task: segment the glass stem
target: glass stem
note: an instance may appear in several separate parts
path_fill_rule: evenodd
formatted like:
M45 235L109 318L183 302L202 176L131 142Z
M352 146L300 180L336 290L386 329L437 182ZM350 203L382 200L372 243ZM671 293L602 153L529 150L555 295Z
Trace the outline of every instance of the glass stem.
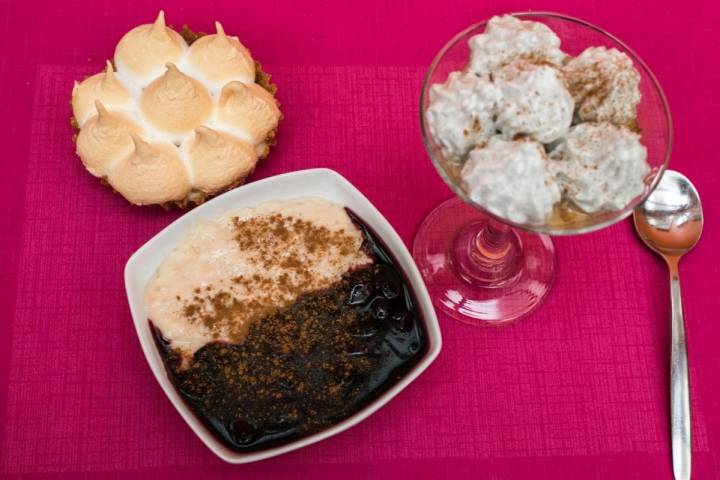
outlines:
M471 223L461 230L456 237L452 248L451 257L459 275L466 281L470 283L496 287L505 285L518 274L522 263L522 248L518 237L512 228L489 218L487 221Z

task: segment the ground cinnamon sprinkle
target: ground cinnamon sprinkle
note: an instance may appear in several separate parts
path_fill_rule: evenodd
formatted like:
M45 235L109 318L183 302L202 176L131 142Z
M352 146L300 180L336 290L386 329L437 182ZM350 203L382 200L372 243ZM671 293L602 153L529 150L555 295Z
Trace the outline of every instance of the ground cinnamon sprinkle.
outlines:
M239 343L245 336L251 323L285 307L303 293L328 287L334 279L322 278L312 272L313 265L321 260L338 269L349 255L354 255L361 259L365 254L360 248L357 237L342 229L335 230L303 220L276 213L271 215L252 217L247 219L233 218L232 223L237 244L248 256L248 262L264 266L264 275L256 274L249 277L237 276L219 285L209 285L204 290L196 288L193 297L184 301L182 307L182 315L192 323L201 324L216 338L223 337Z
M569 91L576 102L581 103L588 98L592 99L595 105L604 102L610 93L612 85L610 84L610 80L598 64L592 64L587 66L574 75L566 76L566 80Z

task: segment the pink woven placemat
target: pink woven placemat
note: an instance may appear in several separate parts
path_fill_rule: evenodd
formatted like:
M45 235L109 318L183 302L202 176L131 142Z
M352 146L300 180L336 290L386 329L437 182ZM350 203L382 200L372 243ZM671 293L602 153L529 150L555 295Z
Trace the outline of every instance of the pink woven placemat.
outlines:
M210 453L181 420L152 377L141 352L125 300L121 270L130 253L180 214L132 207L86 173L74 155L68 103L73 80L98 70L126 29L153 19L159 7L137 1L113 2L109 0L31 3L12 0L0 5L5 44L0 56L3 187L0 191L0 367L0 476L64 474L67 478L153 477L326 478L671 478L668 413L669 310L664 266L639 244L628 221L592 235L557 239L559 273L549 300L536 314L512 326L494 329L472 328L441 317L445 348L436 363L393 402L362 424L332 439L282 457L247 466L227 466ZM169 23L208 30L216 18L241 39L274 75L285 115L277 147L254 178L315 166L334 168L350 180L384 213L409 245L423 216L451 194L436 175L422 148L416 110L421 77L436 51L458 30L494 14L523 8L550 9L580 16L608 29L633 46L657 74L668 95L674 115L676 144L671 165L694 180L703 198L707 221L703 241L682 264L691 367L695 479L720 479L720 352L719 291L718 160L713 149L720 107L720 68L716 53L720 6L643 0L596 2L468 2L448 1L386 2L167 2L164 6Z

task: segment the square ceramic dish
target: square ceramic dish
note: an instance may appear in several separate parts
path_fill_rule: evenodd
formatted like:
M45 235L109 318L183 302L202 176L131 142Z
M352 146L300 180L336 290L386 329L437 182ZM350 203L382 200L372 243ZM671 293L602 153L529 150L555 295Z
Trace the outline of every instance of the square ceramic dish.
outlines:
M312 169L285 174L257 181L230 191L190 211L164 229L135 252L126 264L124 276L129 305L142 348L152 372L167 396L185 421L208 448L225 461L232 463L247 463L279 455L312 444L341 432L362 421L387 403L421 374L436 358L441 348L441 335L435 312L420 274L406 246L390 224L362 193L338 173L327 169ZM428 336L428 347L424 356L401 380L364 408L345 420L317 433L287 444L255 452L238 452L228 447L206 428L183 401L168 378L161 357L153 339L143 301L143 290L161 262L199 221L215 219L243 207L251 207L272 200L287 199L309 196L321 197L350 208L373 230L394 256L416 296L417 306Z

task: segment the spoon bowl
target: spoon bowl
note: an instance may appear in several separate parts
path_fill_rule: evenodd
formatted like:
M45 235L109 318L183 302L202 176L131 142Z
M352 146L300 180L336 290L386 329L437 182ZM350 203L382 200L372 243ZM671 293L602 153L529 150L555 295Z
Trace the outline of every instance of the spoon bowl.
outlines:
M690 181L682 174L671 170L667 170L656 188L640 206L634 211L634 220L637 231L643 241L652 249L662 256L679 257L686 253L695 246L701 236L703 225L703 214L700 199L697 191Z
M689 480L691 473L691 426L688 369L684 319L678 266L680 258L695 246L699 240L703 227L703 212L698 192L687 178L678 172L667 170L656 188L634 212L634 224L639 235L647 246L664 258L670 271L671 303L671 425L673 471L676 480Z

